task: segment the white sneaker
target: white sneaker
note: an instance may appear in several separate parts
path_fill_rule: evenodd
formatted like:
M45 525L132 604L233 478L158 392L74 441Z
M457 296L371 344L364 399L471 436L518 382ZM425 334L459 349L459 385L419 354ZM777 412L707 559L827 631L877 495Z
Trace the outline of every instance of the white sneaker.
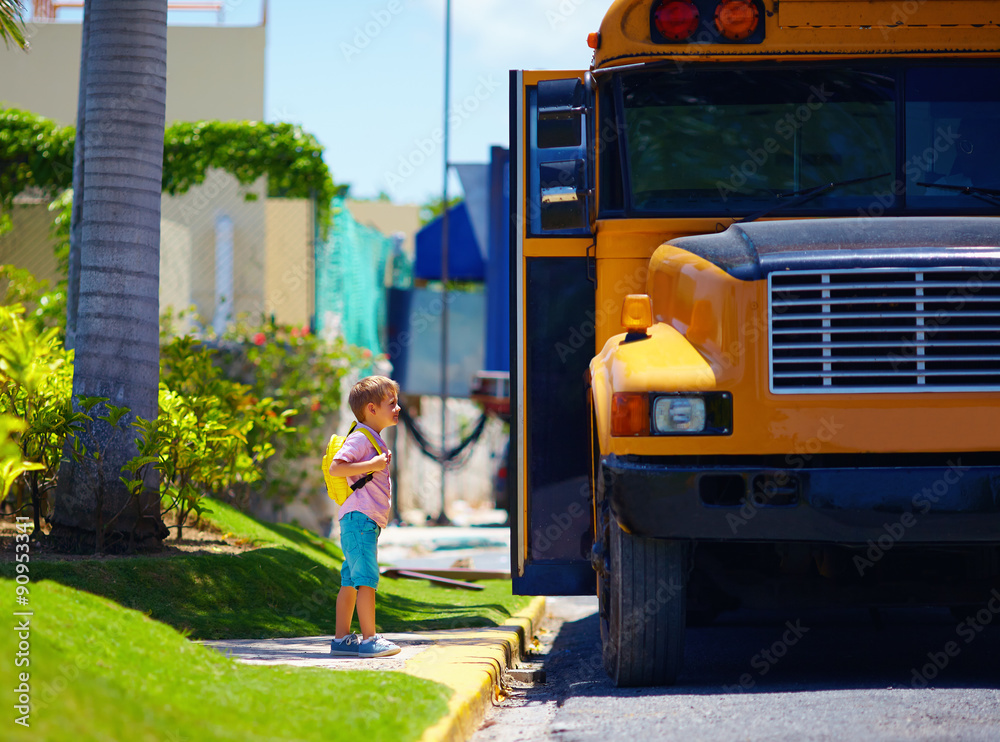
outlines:
M369 639L361 641L358 648L357 655L360 658L374 658L395 655L401 651L400 647L392 642L386 639L381 634L376 634Z

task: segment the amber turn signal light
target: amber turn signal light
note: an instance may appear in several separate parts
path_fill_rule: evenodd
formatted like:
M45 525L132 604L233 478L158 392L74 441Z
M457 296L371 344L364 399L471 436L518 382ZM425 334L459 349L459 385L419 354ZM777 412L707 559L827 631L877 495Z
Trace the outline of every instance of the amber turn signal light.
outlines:
M728 39L736 41L746 39L756 31L760 20L757 6L750 0L722 0L715 9L715 25L719 34Z
M650 424L648 395L644 393L615 393L612 398L611 423L611 435L616 436L628 436L649 435Z

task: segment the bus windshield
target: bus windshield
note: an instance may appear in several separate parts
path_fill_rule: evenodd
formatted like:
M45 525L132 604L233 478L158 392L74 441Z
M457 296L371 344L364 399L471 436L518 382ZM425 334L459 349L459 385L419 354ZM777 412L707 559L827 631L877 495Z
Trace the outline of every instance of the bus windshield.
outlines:
M616 109L624 124L623 168L625 210L636 215L723 215L831 213L844 214L952 209L997 212L990 190L997 182L997 138L982 135L1000 127L1000 72L997 68L857 65L849 69L824 65L790 68L770 66L697 68L692 63L681 68L622 71L615 88ZM980 198L970 197L967 186L979 188ZM964 156L965 149L974 149L979 157Z

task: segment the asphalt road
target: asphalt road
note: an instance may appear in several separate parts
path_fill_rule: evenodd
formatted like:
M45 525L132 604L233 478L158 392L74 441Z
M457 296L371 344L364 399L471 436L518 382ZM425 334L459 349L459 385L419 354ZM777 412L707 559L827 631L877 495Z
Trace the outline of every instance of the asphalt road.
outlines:
M596 598L549 598L549 621L535 662L546 670L545 684L514 683L508 698L489 715L473 742L506 742L533 740L628 740L635 742L650 740L790 740L1000 740L1000 601L961 622L944 609L893 610L871 615L867 610L811 611L793 615L727 614L711 627L688 629L684 670L676 687L619 690L611 685L601 666Z

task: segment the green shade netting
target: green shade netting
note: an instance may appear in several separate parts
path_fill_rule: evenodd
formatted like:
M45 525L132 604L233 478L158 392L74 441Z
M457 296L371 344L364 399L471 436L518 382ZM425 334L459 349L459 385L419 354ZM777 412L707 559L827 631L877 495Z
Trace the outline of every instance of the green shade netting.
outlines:
M373 228L357 222L346 206L343 198L334 198L333 203L333 226L327 239L319 243L317 249L317 328L320 333L332 332L342 335L348 343L369 349L374 353L384 352L386 345L385 332L387 312L386 301L386 269L393 255L394 241Z

